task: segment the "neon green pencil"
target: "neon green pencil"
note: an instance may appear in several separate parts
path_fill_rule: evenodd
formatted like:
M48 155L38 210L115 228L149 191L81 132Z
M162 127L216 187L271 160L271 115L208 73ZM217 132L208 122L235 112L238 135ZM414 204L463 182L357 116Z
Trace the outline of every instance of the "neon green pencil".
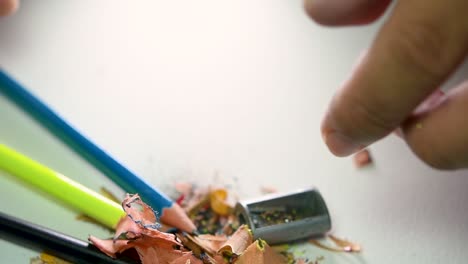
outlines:
M0 143L0 169L1 169L29 183L77 209L83 213L110 228L115 228L118 222L125 214L123 210L119 204L82 185L47 167L27 157Z

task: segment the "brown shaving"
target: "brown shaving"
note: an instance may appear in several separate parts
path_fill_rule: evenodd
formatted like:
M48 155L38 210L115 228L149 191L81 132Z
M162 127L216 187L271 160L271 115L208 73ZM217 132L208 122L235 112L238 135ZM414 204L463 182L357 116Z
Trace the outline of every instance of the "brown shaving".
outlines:
M354 163L357 168L361 168L369 165L372 164L372 159L369 150L365 149L357 153L353 156Z
M341 252L356 253L361 252L362 249L361 246L357 243L342 239L335 237L337 236L331 235L326 236L335 244L334 246L330 246L323 243L317 240L312 239L308 242L320 248L333 252Z
M263 263L268 264L280 264L286 262L284 256L280 255L276 252L267 244L262 240L256 240L254 243L250 244L243 254L239 257L236 263L237 264Z
M241 225L237 230L218 250L218 253L229 256L235 255L237 256L242 254L247 247L253 243L253 237L251 232L246 225Z
M185 233L171 234L162 232L157 229L159 226L156 222L156 217L154 211L140 199L139 195L127 195L122 205L128 216L121 219L117 226L114 239L103 240L92 236L89 239L96 247L109 256L115 258L120 254L129 249L135 249L138 254L140 260L143 264L184 263L198 264L205 263L217 264L226 263L235 263L238 258L243 256L244 251L250 247L251 251L257 248L261 249L260 253L251 253L247 254L240 263L286 263L285 261L281 262L252 262L250 258L257 258L259 254L264 261L275 260L279 255L275 252L263 241L257 241L253 244L253 238L250 230L244 225L239 227L231 237L224 234L216 235L206 235L193 236Z
M137 252L140 260L144 264L157 264L161 263L178 264L198 264L205 263L209 264L282 263L301 263L317 264L323 258L317 258L316 261L296 259L287 247L271 247L261 240L254 241L251 233L247 226L239 226L235 216L231 213L227 215L221 215L213 210L212 196L214 191L210 188L194 188L191 184L177 186L181 194L177 201L190 216L200 230L207 230L206 234L195 236L183 233L172 234L161 232L160 226L156 221L156 216L152 209L139 199L139 195L127 195L122 205L128 216L119 221L114 238L109 240L102 240L92 236L88 239L107 255L116 258L122 253L126 254L126 250L133 249ZM335 246L329 246L316 241L309 242L327 250L339 252L358 252L360 249L359 245L331 236L330 240ZM227 194L226 190L217 192L218 198L224 200Z
M156 217L152 209L141 201L138 195L127 195L122 204L127 216L120 221L117 227L116 234L113 240L102 240L92 236L89 239L93 244L106 254L115 258L117 253L121 253L129 249L134 248L137 252L143 264L151 264L170 263L180 258L185 258L193 253L183 249L183 245L178 241L174 235L161 232L156 229ZM202 264L202 261L197 262Z

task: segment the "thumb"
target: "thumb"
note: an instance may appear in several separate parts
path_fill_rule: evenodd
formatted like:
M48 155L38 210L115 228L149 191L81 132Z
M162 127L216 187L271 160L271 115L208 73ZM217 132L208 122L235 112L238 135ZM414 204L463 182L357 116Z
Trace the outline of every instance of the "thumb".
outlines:
M462 0L452 0L448 2L441 0L432 0L429 5L426 0L416 0L412 1L399 1L386 24L382 28L370 49L351 77L333 99L322 125L322 134L327 145L335 155L344 156L351 154L385 136L399 126L423 100L444 81L464 58L468 44L468 20L465 19L468 8L468 1Z

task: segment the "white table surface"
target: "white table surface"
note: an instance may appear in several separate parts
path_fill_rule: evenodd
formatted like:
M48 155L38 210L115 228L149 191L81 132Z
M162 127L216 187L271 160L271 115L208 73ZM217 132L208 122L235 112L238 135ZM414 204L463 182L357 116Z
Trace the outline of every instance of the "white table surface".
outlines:
M300 1L269 0L207 1L44 1L23 1L20 11L13 17L0 19L0 65L82 132L132 170L160 188L166 189L179 180L189 180L207 184L214 181L233 181L242 197L258 196L260 186L272 186L284 191L314 185L321 191L330 209L335 233L362 243L364 250L361 256L329 254L323 263L466 263L468 258L468 171L441 172L431 169L418 160L398 138L390 137L372 146L374 166L360 170L354 167L351 159L333 158L320 139L319 126L322 115L334 91L346 77L356 57L368 46L381 22L362 28L329 29L317 26L306 17ZM0 95L0 142L5 143L96 190L104 185L116 191L101 174L87 164ZM0 176L1 203L0 210L84 239L90 234L107 237L107 232L90 224L75 221L75 212L30 189L3 172ZM26 263L37 253L0 241L0 263Z

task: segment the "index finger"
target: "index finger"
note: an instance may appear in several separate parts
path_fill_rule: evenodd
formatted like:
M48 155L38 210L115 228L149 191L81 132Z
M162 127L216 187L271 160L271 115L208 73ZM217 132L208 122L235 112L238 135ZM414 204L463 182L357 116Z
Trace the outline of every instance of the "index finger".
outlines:
M465 18L468 8L468 2L463 0L441 1L413 0L415 1L399 1L395 7L389 19L382 28L368 52L356 69L352 76L335 96L322 124L322 134L327 145L335 155L344 156L351 154L385 136L399 126L415 108L422 101L448 77L465 56L468 43L468 22Z

